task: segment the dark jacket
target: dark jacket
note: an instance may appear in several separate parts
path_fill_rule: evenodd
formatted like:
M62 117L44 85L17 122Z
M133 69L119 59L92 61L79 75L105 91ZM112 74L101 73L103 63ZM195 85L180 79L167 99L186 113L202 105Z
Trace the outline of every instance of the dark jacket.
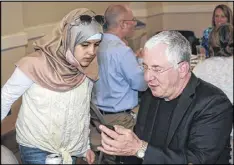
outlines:
M225 94L218 88L196 77L193 73L187 85L180 96L176 107L174 110L166 141L166 144L164 148L160 148L152 146L149 140L153 133L152 133L155 116L146 116L151 111L156 111L159 104L159 99L153 96L149 88L144 94L141 102L136 124L134 130L140 139L147 141L149 144L144 157L143 164L186 164L190 163L197 164L228 164L230 156L230 135L232 126L233 114L233 108L231 103ZM125 163L136 163L136 157L128 157Z

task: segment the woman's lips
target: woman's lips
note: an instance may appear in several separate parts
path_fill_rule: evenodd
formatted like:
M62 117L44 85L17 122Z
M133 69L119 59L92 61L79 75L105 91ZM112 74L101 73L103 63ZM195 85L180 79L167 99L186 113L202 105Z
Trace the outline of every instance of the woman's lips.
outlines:
M85 61L89 62L93 60L93 58L84 58Z

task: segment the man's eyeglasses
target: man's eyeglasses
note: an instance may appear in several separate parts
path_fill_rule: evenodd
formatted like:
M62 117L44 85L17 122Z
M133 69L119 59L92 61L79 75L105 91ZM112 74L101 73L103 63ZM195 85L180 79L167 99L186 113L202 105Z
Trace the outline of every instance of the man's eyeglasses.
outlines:
M155 73L157 75L158 75L167 71L173 68L175 66L172 66L166 69L164 69L154 66L156 67L149 67L146 65L143 64L139 67L145 72L148 70L152 70L154 74ZM176 64L179 64L183 62L183 61L180 62Z
M103 25L105 22L104 16L100 15L93 16L93 17L89 15L81 15L79 18L82 24L83 23L90 24L93 19L100 24Z
M134 17L133 19L129 20L121 20L124 21L132 21L136 22L138 20Z

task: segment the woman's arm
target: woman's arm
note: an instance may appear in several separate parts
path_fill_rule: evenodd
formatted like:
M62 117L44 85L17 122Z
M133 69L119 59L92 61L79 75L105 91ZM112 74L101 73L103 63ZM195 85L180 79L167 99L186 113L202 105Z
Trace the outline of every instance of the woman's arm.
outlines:
M7 115L13 103L31 86L34 82L30 79L18 68L16 68L14 72L3 87L2 86L1 93L1 120L3 120Z

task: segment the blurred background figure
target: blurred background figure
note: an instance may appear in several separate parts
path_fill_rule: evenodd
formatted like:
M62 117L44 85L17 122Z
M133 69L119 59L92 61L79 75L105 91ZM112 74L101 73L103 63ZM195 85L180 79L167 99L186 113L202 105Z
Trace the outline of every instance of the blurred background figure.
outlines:
M144 80L144 73L140 68L138 63L137 58L141 54L139 50L136 55L131 48L126 45L128 45L126 37L130 37L134 35L135 27L137 23L132 11L127 5L110 5L105 12L105 18L107 26L107 29L103 36L103 39L97 52L97 56L99 67L99 77L98 81L94 85L92 100L93 102L99 109L107 123L107 124L114 125L116 124L124 126L127 128L133 128L135 121L134 116L138 110L138 91L144 91L148 88Z
M205 31L204 29L202 40L202 45L205 49L206 53L206 57L210 56L209 55L209 48L208 43L210 32L216 27L217 27L222 24L227 23L233 24L233 14L230 8L227 6L223 4L216 6L213 12L212 21L212 27L208 27Z
M17 160L12 151L11 151L7 148L5 146L1 145L1 164L19 164Z
M197 77L198 77L220 88L228 97L231 103L233 104L233 25L231 24L222 24L224 25L220 25L217 29L213 29L211 33L210 32L209 43L209 50L210 58L207 59L200 63L195 67L193 71ZM231 144L233 150L233 130L232 128L231 139ZM232 156L231 164L232 162L233 164L233 152L231 152Z

